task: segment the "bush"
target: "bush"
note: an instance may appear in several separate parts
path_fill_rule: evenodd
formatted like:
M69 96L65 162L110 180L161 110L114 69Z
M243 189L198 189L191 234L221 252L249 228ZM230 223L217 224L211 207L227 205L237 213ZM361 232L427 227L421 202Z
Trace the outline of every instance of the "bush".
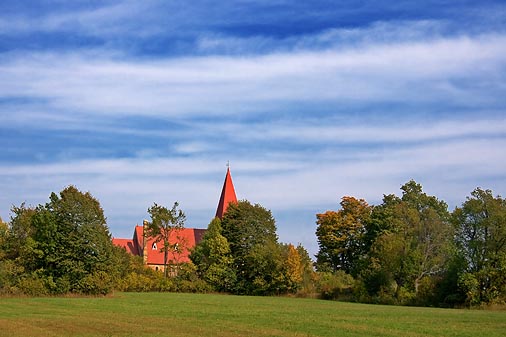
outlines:
M16 294L20 292L20 291L16 284L19 278L22 274L24 270L22 266L20 266L11 260L0 260L0 294Z
M98 271L87 275L80 280L77 288L78 292L83 294L90 295L105 295L113 291L113 281L111 277L107 273L102 271Z
M466 296L465 305L470 306L479 305L481 301L480 294L479 283L477 279L474 274L468 273L464 273L459 277L458 284L459 288L462 289Z
M118 282L116 286L116 290L130 292L146 292L158 290L157 287L158 283L158 279L154 277L154 275L149 276L144 274L140 274L136 272L131 272L128 274Z
M36 275L32 275L18 279L17 287L21 293L30 296L46 296L50 294L50 292L47 286L48 280L40 276Z
M319 273L318 289L323 299L348 300L352 299L353 288L355 281L351 275L347 274L343 271L338 271L335 273L331 273L327 272Z

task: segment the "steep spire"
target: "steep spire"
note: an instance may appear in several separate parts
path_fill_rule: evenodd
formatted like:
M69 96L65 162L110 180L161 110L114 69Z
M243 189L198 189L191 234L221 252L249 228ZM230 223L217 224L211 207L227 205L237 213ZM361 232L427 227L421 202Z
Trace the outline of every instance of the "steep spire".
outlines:
M227 171L220 198L216 213L216 217L222 219L227 209L230 202L237 203L237 199L230 172L230 168L227 163Z

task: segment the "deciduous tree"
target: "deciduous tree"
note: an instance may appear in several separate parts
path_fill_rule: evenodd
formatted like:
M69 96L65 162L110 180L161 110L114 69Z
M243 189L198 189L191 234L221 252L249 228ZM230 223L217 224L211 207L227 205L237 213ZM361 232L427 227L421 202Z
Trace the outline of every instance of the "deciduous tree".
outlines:
M286 283L287 291L293 293L297 291L301 287L304 275L305 267L303 259L300 255L298 250L291 244L283 245L285 252L285 261L286 261L283 265L284 274L286 279Z
M229 241L222 235L221 221L216 216L210 223L204 236L202 241L196 246L190 257L192 261L197 267L197 271L201 277L218 291L224 291L228 292L233 290L233 287L236 281L236 275L233 266L233 259L231 252Z
M281 259L281 250L277 240L275 221L270 211L257 204L254 205L247 201L241 201L230 204L222 220L223 236L225 236L230 244L231 252L237 277L235 292L243 294L267 294L279 292L282 280Z
M36 280L51 293L60 293L73 292L99 294L106 293L112 290L114 269L111 259L113 252L113 247L103 211L98 201L89 192L83 193L73 186L69 186L58 194L52 193L48 203L32 208L27 207L23 204L19 207L12 207L13 215L9 232L7 246L9 258L17 262L29 280Z
M341 210L337 211L328 211L322 214L317 214L317 228L316 233L320 249L317 255L317 263L318 269L323 271L329 269L332 271L342 270L347 273L354 274L359 271L359 261L364 258L366 251L366 246L365 237L367 225L369 221L372 209L365 200L352 197L344 196L341 202Z
M466 267L460 278L460 285L466 294L468 303L473 304L484 302L490 302L506 298L506 200L499 196L494 197L491 190L484 190L477 187L460 207L455 209L453 216L457 234L456 236L459 249L466 263Z
M169 262L168 257L170 252L176 253L180 250L186 248L180 246L185 244L179 241L175 242L171 242L171 237L173 236L177 237L179 232L184 228L184 223L186 219L184 212L180 209L178 209L179 205L177 201L176 201L170 210L163 206L154 203L154 205L147 210L151 217L151 222L148 222L145 235L155 238L155 242L162 242L163 246L161 250L164 254L164 273L167 278L169 274Z
M373 218L377 214L382 218L376 219L375 224L385 222L377 227L381 229L371 249L371 258L380 274L389 276L396 284L396 296L399 300L402 291L411 291L417 294L419 285L423 278L442 274L445 270L447 264L451 257L452 247L452 230L446 203L424 193L420 184L410 181L401 187L403 194L401 198L386 196L380 213L373 213Z

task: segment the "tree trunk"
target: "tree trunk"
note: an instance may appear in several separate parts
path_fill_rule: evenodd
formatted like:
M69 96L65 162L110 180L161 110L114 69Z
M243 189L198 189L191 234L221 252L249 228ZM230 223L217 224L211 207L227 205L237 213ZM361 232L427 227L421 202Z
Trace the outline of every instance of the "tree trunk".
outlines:
M166 247L164 250L164 275L166 279L168 276L168 267L167 263L168 257L168 250Z

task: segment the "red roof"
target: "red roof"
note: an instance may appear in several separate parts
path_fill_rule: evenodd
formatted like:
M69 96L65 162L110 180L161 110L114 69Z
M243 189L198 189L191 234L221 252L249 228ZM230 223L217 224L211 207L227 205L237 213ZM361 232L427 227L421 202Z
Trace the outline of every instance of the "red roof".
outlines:
M237 203L237 199L229 168L228 167L222 190L220 199L215 216L222 219L228 207L231 202Z
M201 240L206 229L184 228L180 230L174 230L171 234L169 240L170 244L178 244L181 250L180 253L169 252L167 263L177 263L190 262L189 256L190 254L190 249L194 248ZM149 264L164 265L164 254L161 250L163 247L163 241L156 242L155 238L149 237L147 241L147 256L148 254L147 263Z
M183 263L190 262L189 256L190 254L190 250L196 246L201 241L206 230L205 229L183 228L184 229L172 231L169 241L172 245L178 243L181 250L179 253L169 252L167 263ZM133 239L113 239L114 244L124 248L133 255L143 256L143 226L135 226L134 235ZM147 258L147 265L164 265L164 253L160 250L163 246L163 241L157 242L154 237L149 237L146 242Z
M137 249L135 247L134 242L135 241L131 239L127 239L113 238L112 241L114 245L124 248L127 252L134 255L139 255L136 253Z

